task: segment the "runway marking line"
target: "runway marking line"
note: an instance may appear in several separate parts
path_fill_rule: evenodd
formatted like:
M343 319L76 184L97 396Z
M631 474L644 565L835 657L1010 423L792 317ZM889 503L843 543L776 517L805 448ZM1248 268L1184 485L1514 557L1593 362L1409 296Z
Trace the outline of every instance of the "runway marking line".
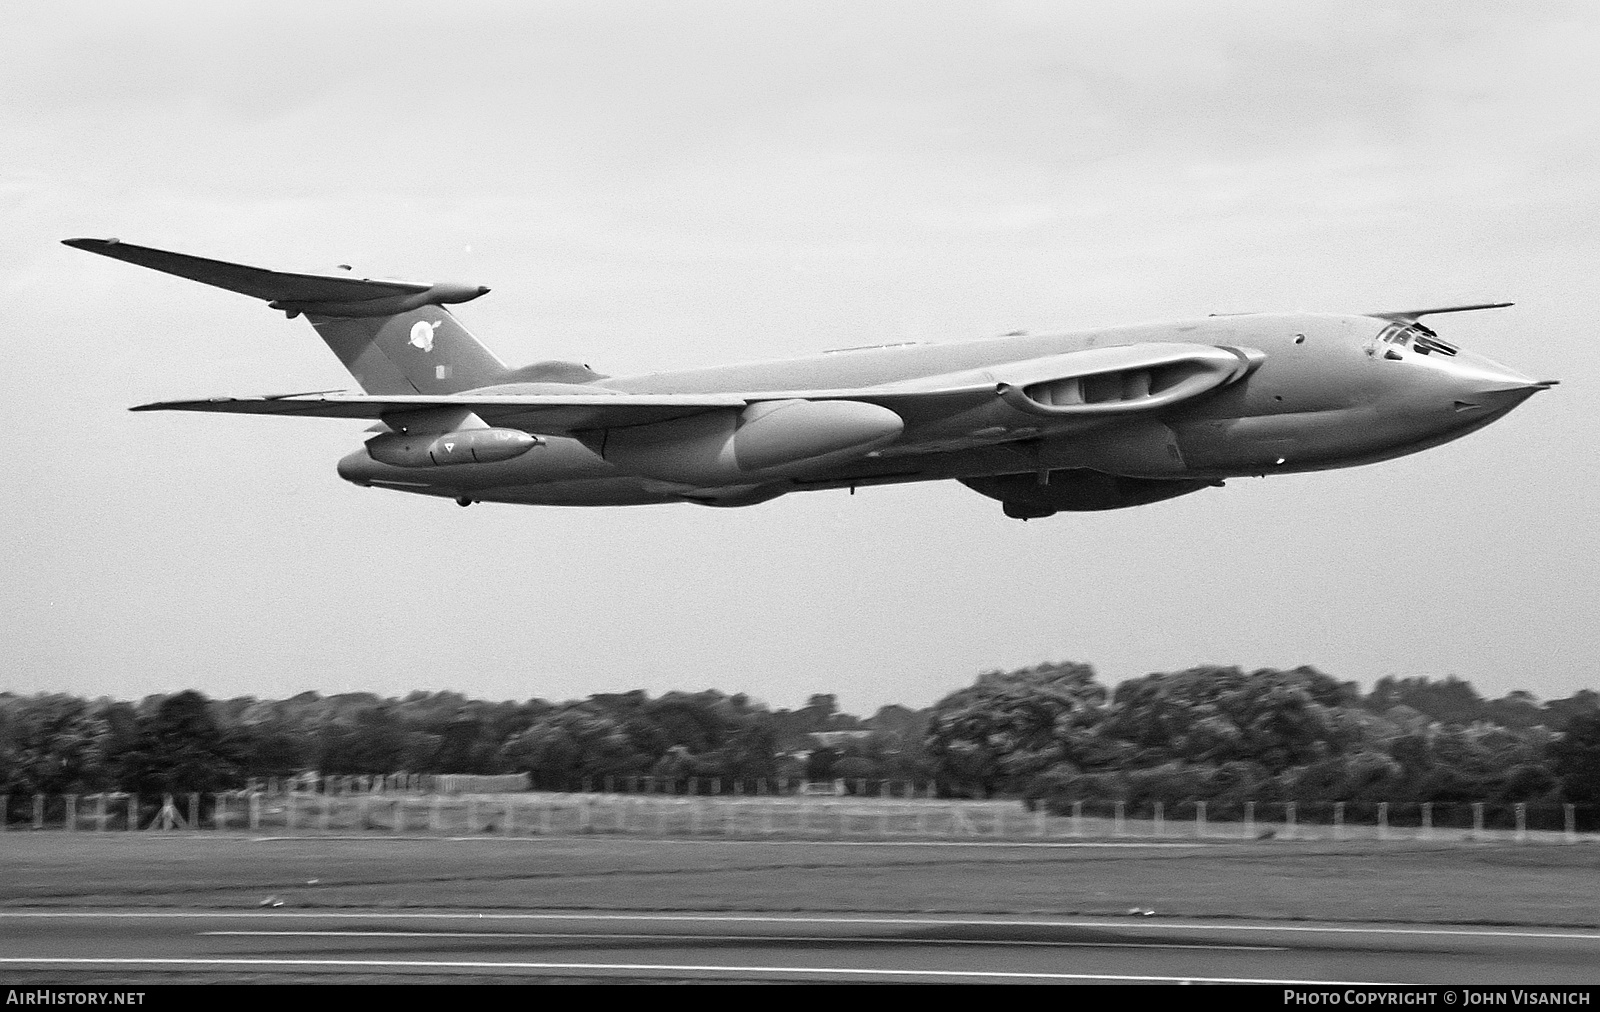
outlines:
M1081 974L1050 972L933 970L673 964L500 962L492 961L440 961L220 958L48 958L0 957L0 965L26 965L254 966L502 970L609 971L680 973L703 973L874 976L954 978L1242 984L1305 985L1341 984L1354 986L1391 987L1396 984L1373 982L1184 976Z
M722 941L754 943L837 942L912 945L986 945L1052 947L1147 948L1222 951L1288 951L1288 947L1193 943L1089 942L1041 940L950 939L854 936L713 935L709 934L518 932L414 932L392 931L255 931L238 930L196 932L201 937L257 937L442 938L491 939L507 938L540 939Z
M953 926L1066 927L1165 930L1235 931L1531 938L1600 941L1600 933L1495 929L1386 927L1376 926L1239 924L1151 919L1110 920L899 917L847 917L727 914L492 912L315 911L270 909L266 910L172 911L70 911L0 910L0 918L238 919L251 918L330 920L521 920L703 922L802 924L850 924L906 926Z

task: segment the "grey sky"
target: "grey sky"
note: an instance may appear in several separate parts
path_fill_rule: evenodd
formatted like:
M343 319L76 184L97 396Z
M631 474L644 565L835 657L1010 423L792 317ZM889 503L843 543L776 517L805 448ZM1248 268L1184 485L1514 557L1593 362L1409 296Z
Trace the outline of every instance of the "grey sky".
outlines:
M1495 694L1519 687L1554 697L1597 683L1595 500L1600 242L1600 14L1592 4L1349 4L604 4L10 4L1 15L10 44L0 70L0 275L10 349L0 387L12 448L0 509L0 688L130 696L191 686L219 695L450 688L495 699L714 686L789 706L830 690L849 708L928 703L986 668L1077 658L1112 680L1203 663L1317 667L1344 678L1457 673ZM787 355L893 339L941 340L1253 309L1370 310L1513 298L1516 309L1441 319L1445 336L1561 387L1457 444L1365 469L1257 480L1131 511L1018 523L955 483L792 496L750 509L473 507L354 488L332 473L361 430L344 421L126 414L142 400L350 386L312 330L242 297L87 256L56 241L97 235L292 270L352 262L371 273L487 284L495 291L457 314L509 363L570 356L613 374Z

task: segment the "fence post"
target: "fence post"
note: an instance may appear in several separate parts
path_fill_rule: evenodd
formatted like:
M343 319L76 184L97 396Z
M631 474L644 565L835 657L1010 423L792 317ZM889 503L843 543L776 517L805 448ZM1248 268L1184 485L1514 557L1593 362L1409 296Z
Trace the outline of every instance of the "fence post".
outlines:
M1293 801L1285 802L1285 825L1283 839L1290 840L1295 838L1297 830L1297 804Z
M96 796L96 812L97 832L105 832L108 818L106 793L103 791ZM0 798L0 813L4 812L4 801Z
M1158 836L1163 835L1164 829L1164 802L1158 801L1154 803L1153 824L1153 835Z
M9 795L0 795L0 832L9 831Z
M1388 802L1379 802L1377 815L1378 821L1377 831L1379 840L1386 840L1388 837Z
M1196 802L1195 836L1199 838L1204 838L1207 834L1207 801L1201 800Z
M466 831L465 835L471 836L476 832L477 814L477 799L475 795L469 795L467 799L466 818Z
M326 834L330 832L331 826L331 818L332 796L325 792L321 795L319 818L319 832Z
M215 831L225 831L227 819L227 797L225 793L218 792L214 794L213 826Z
M504 814L502 830L504 835L509 836L513 834L513 824L516 795L512 794L506 794L505 799Z
M65 796L65 829L70 832L76 831L76 809L77 795L73 794L69 794Z
M1565 825L1564 840L1568 843L1576 843L1577 839L1575 819L1575 805L1567 802L1564 806L1564 819Z
M43 830L44 808L44 794L35 793L33 797L33 813L32 828L35 830Z
M1245 839L1255 839L1255 801L1247 801L1245 804L1245 809L1243 830Z
M544 804L540 809L540 834L548 836L551 832L551 810L553 806L553 802L547 798Z
M1047 835L1046 818L1046 808L1042 798L1037 804L1035 811L1035 837L1043 838Z
M1082 820L1083 802L1079 800L1072 801L1072 836L1077 837L1082 837Z
M1432 839L1433 834L1432 829L1432 802L1423 802L1421 806L1421 832L1420 834L1422 839Z
M393 818L392 833L401 834L405 821L404 802L405 795L401 793L393 793Z
M294 836L298 793L292 790L285 794L284 799L285 823L285 836Z
M135 793L130 793L127 797L127 831L133 831L137 829L139 820L139 808L138 795Z
M1522 843L1527 841L1526 820L1526 804L1519 802L1514 805L1515 823L1515 842Z
M191 831L198 831L200 827L199 814L199 794L191 791L190 795L188 808L189 814L189 827Z
M1481 802L1472 803L1473 819L1473 838L1478 839L1482 838L1484 830L1484 804Z
M1341 841L1345 838L1344 825L1345 802L1335 802L1333 820L1333 831L1335 840Z
M1125 800L1119 799L1114 803L1114 820L1113 837L1121 837L1124 831L1125 811Z
M252 831L258 831L260 827L261 811L261 799L262 795L258 792L252 792L249 797L249 826Z
M430 798L429 815L429 831L436 834L441 831L441 814L442 796L436 793Z

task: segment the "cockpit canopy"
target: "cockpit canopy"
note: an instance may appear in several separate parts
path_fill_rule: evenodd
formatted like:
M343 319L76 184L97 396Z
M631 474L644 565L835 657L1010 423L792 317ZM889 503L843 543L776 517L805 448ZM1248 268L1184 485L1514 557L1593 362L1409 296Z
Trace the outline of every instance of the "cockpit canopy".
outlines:
M1378 344L1390 346L1384 353L1385 358L1400 359L1399 349L1408 348L1421 355L1438 354L1452 358L1459 352L1458 347L1444 341L1432 330L1419 322L1412 321L1407 323L1391 323L1377 337Z

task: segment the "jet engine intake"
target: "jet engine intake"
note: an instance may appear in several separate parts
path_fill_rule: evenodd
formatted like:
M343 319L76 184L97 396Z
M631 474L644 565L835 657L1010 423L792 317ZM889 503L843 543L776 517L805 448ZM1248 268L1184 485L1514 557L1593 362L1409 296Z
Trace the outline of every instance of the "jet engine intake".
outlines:
M869 403L845 400L831 401L786 400L755 403L741 410L712 411L666 422L607 430L598 444L605 459L628 471L660 480L707 488L749 484L751 479L781 477L813 467L843 462L864 455L897 439L905 426L900 416L890 409Z
M1032 414L1051 415L1099 415L1159 408L1244 378L1266 357L1262 351L1219 346L1191 349L1169 358L1095 372L1020 384L1001 383L996 392L1013 407Z
M395 466L408 468L496 462L512 459L545 442L543 438L518 430L499 428L478 428L447 433L384 433L366 442L367 452L374 460Z

